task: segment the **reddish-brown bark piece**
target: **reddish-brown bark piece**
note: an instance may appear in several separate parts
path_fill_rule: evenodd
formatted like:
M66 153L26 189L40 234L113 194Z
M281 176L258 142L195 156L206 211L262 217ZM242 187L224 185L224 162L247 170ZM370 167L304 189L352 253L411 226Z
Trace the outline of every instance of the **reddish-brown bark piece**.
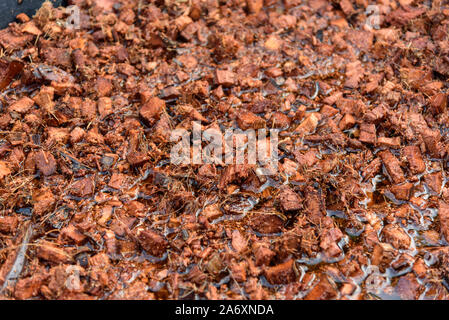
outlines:
M25 46L25 44L33 39L33 36L29 34L24 34L18 35L8 28L7 28L0 31L0 44L4 49L11 50L15 50Z
M284 263L265 269L265 276L269 283L274 284L286 284L291 282L296 279L296 274L294 268L294 261L290 259Z
M423 278L426 276L427 272L426 264L422 258L418 258L413 266L413 270L415 274L416 274L418 278Z
M378 137L377 142L378 145L382 147L392 148L396 149L400 148L400 146L401 142L399 137L389 138L391 137Z
M96 83L96 88L98 96L99 97L103 97L108 96L111 94L113 87L111 82L109 79L102 77L98 77Z
M414 185L411 183L403 183L405 184L400 184L392 186L390 190L398 200L409 200L413 193L413 191Z
M265 72L266 75L272 78L276 78L282 75L283 73L281 69L276 67L272 67L274 68L270 68L267 70Z
M283 210L288 211L293 211L298 210L302 208L302 201L300 197L289 187L287 186L283 186L280 191L279 199L281 203Z
M246 0L247 6L250 13L258 14L261 10L263 8L264 2L263 0Z
M282 45L283 41L277 36L273 34L274 35L269 36L265 42L264 44L265 48L269 50L276 51L280 49Z
M447 109L448 98L447 94L441 92L431 97L430 102L431 110L435 115L439 114L443 112Z
M198 285L199 285L205 282L207 278L207 276L198 266L194 266L190 271L187 278L190 281Z
M322 116L327 117L332 117L338 113L338 111L337 109L332 107L328 105L324 105L321 109L320 112Z
M339 4L344 13L349 16L355 12L354 8L352 4L349 0L341 0Z
M18 217L14 216L2 216L4 217L0 217L0 232L7 233L12 233L15 231L16 231L19 221Z
M72 257L63 249L62 248L58 248L55 244L47 242L41 242L38 246L37 251L37 255L38 257L47 261L55 264L64 263L69 263L72 261Z
M80 245L85 241L87 237L80 232L73 224L70 224L70 225L62 229L60 234L62 239L65 239L78 245Z
M142 203L138 201L134 200L135 201L130 201L126 206L129 213L134 216L139 217L143 217L145 214L145 205Z
M89 257L88 261L88 265L91 267L102 267L104 268L109 266L110 264L110 260L106 253L101 252Z
M30 277L19 279L16 284L14 290L14 295L17 299L24 300L33 297L37 296L41 287L48 276L47 274L39 273L34 274Z
M402 184L397 184L391 187L391 191L398 200L409 200L410 198L413 194L413 183L407 182Z
M143 118L149 123L153 123L154 121L159 119L160 115L165 109L165 101L160 99L157 97L152 97L142 106L139 112L142 118Z
M227 70L221 70L217 69L216 72L216 84L224 86L230 86L234 84L236 80L235 74L231 71Z
M73 129L70 134L70 141L73 145L74 144L79 142L85 137L86 133L84 129L79 127L77 127Z
M51 64L56 65L60 67L70 67L71 65L71 59L70 54L68 50L63 48L55 48L51 47L49 48L43 48L42 53L46 61L50 63Z
M23 23L30 21L30 17L27 14L23 13L19 13L16 17L16 19Z
M171 130L169 121L167 117L163 116L156 124L155 128L154 139L155 141L165 143L169 141L170 139L170 134ZM199 120L198 118L195 120Z
M33 208L34 210L34 214L39 215L37 216L42 215L47 212L51 210L52 210L54 204L56 200L54 195L53 194L50 189L46 188L45 188L41 190L40 190L33 195L34 204Z
M389 224L383 228L382 233L384 235L385 239L388 243L391 243L395 248L400 249L405 249L409 248L411 241L409 235L400 227L394 224Z
M34 102L43 109L46 113L51 113L51 115L54 111L54 97L55 89L52 87L43 86L37 95L33 97Z
M438 214L441 225L441 233L448 242L449 240L449 204L442 200L439 201Z
M392 251L393 253L394 249L390 244L382 243L376 243L374 246L373 252L371 258L371 263L376 266L382 265L380 264L382 263L391 262L393 256Z
M286 115L280 112L275 112L272 116L270 120L270 127L279 128L285 128L289 127L291 122L290 118Z
M203 211L204 216L210 221L217 219L223 215L223 213L220 209L218 204L213 204L205 207Z
M86 177L77 181L71 186L70 191L71 194L80 197L86 197L91 195L94 193L94 189L95 187L92 178Z
M327 300L332 299L337 297L338 293L334 286L329 282L329 280L326 275L321 275L318 282L306 296L304 299L307 300Z
M364 70L360 61L357 60L357 61L349 63L346 66L346 70L345 74L346 76L346 80L344 84L345 87L352 88L357 88L361 79L363 78Z
M51 153L46 151L41 150L35 154L34 158L37 168L41 171L43 175L48 176L53 175L56 171L56 163L55 159Z
M260 266L263 265L269 265L269 264L274 256L276 255L275 252L264 246L259 246L255 251L256 265Z
M113 173L110 180L108 184L109 187L117 189L121 189L121 187L125 179L125 177L123 174Z
M422 135L427 151L430 155L431 157L436 158L438 159L443 157L444 156L446 151L444 149L441 140L441 135L439 131L440 130L432 130L428 128L427 128L422 131Z
M5 177L11 174L12 172L12 171L9 167L6 162L2 161L0 161L0 180L1 180Z
M253 113L248 111L243 111L237 114L237 122L239 126L242 130L253 129L259 129L264 127L265 125L265 120L257 116Z
M428 187L434 192L438 194L442 191L441 190L443 183L443 177L441 172L439 171L440 172L435 172L428 174L427 174L424 176L424 180Z
M401 167L399 161L390 151L386 150L379 153L379 157L380 156L389 176L391 179L393 183L398 184L396 183L401 183L405 181L405 177Z
M7 128L11 122L12 120L12 118L10 114L9 113L5 113L2 115L0 115L0 128L3 129Z
M297 133L306 135L311 133L314 132L318 125L320 118L320 114L310 113L303 121L295 130Z
M316 224L320 224L321 220L325 217L325 208L323 198L321 192L316 190L311 187L307 187L305 194L305 202L304 207L307 213L307 217L312 223Z
M167 240L162 236L154 231L148 230L144 230L139 233L138 238L140 244L146 252L154 256L159 257L163 255L166 251L168 246Z
M387 21L388 21L394 25L404 25L410 22L410 21L424 13L426 10L423 8L415 8L407 6L404 9L401 5L401 7L395 10L391 11L387 17Z
M347 113L342 119L339 124L340 131L341 130L346 130L354 126L356 122L354 117L351 114Z
M247 242L245 239L238 230L234 230L232 233L232 247L237 251L235 252L240 253L245 250L247 246Z
M111 98L107 97L100 97L98 101L98 111L101 118L104 118L112 113L113 111L112 101Z
M421 154L421 152L418 146L407 146L403 148L403 153L406 158L407 161L410 169L413 174L418 174L424 172L426 168L426 166Z
M225 266L219 254L215 253L210 258L205 267L208 272L214 275L218 275L225 267Z
M404 300L414 300L418 299L420 286L415 276L411 273L408 274L400 277L396 285L395 290L398 295Z
M69 138L69 132L68 128L64 128L48 127L47 130L47 136L48 134L47 143L49 145L54 144L58 144L63 145L67 143Z
M320 246L326 253L329 257L333 257L337 256L342 252L341 248L337 244L339 240L343 237L343 234L339 228L333 228L326 230L322 236L320 244Z
M380 172L382 167L382 162L380 158L376 158L373 160L363 169L362 174L365 180L372 178Z
M250 223L253 229L254 230L262 234L268 234L277 233L281 231L284 224L284 222L281 218L274 214L259 214L257 215L252 217L251 221Z
M93 101L89 99L87 99L81 103L81 115L86 118L90 120L92 120L95 118L96 114L96 103Z
M312 149L303 154L301 152L297 151L294 152L295 159L296 159L299 166L302 166L311 167L316 163L318 162L318 157L317 159L318 153L316 152L317 151Z
M127 161L133 166L138 166L143 164L149 160L149 158L145 153L138 151L132 150L128 153L127 157Z
M233 264L231 267L231 273L233 277L235 280L236 281L241 283L246 281L247 280L246 271L246 262L243 261L237 264Z
M376 144L377 137L376 134L376 128L374 124L361 123L360 128L360 133L359 140L362 142L370 144Z
M24 97L19 100L11 105L8 109L11 112L15 112L20 114L24 114L29 111L32 106L34 105L34 101L31 99L27 97Z
M21 73L24 67L23 63L19 61L13 61L9 63L0 60L0 90L2 90L8 86L14 78L15 77L20 73Z
M386 117L387 113L387 108L382 104L365 113L364 118L367 121L371 123L378 123Z
M160 94L161 97L165 99L172 99L177 97L181 95L179 88L175 87L171 86L173 87L168 87L162 90Z

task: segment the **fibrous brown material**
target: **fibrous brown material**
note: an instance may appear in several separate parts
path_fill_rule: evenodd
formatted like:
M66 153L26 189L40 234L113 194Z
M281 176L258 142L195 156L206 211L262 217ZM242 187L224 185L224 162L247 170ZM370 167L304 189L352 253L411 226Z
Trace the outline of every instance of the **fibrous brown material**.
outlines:
M21 13L0 35L0 286L0 298L15 299L367 299L449 299L443 280L448 278L449 190L447 183L449 140L448 92L449 54L448 36L449 12L439 1L300 1L294 0L200 1L74 0L81 17L77 25L64 24L68 12L47 2L33 18ZM246 152L243 163L208 153L213 131L216 144L243 141L244 150L275 146L279 163L250 162ZM184 156L200 155L193 161L172 163L171 153L180 141L189 144ZM245 135L249 132L263 133L267 140L254 142ZM178 132L189 133L180 140L173 139ZM369 4L378 9L369 14ZM76 290L69 283L80 282ZM276 129L276 140L269 132Z

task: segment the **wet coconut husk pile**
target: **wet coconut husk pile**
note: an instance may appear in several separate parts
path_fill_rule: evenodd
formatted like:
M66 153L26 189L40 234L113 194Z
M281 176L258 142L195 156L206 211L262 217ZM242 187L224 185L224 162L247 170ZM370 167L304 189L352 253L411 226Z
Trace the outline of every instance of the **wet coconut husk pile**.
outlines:
M0 297L10 299L448 299L449 295L449 189L447 176L449 145L448 87L449 65L449 4L444 1L385 0L381 1L216 0L160 1L136 0L72 0L80 9L79 29L72 29L66 24L71 12L46 3L34 17L21 16L0 34ZM176 129L192 130L192 121L200 122L202 128L279 129L279 167L271 176L258 175L258 165L171 164L171 133ZM377 4L373 13L366 9Z

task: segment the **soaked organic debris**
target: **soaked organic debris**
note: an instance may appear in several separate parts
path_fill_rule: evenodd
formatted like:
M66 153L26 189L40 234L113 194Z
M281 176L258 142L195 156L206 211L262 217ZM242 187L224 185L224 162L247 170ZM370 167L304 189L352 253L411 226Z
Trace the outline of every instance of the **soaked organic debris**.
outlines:
M449 5L447 1L289 0L198 0L180 1L118 0L71 0L79 9L77 20L67 10L46 3L33 18L22 14L0 33L0 296L5 299L447 299L449 295L449 193L447 172L449 148L448 78L449 74ZM279 168L268 176L261 175L257 165L177 164L170 163L171 135L175 129L192 130L192 121L200 122L202 129L278 129Z

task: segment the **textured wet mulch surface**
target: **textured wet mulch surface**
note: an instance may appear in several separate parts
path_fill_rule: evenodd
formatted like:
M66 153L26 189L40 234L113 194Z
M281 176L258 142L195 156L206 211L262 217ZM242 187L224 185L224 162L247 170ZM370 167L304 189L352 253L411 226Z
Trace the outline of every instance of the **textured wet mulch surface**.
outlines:
M447 177L449 145L448 82L449 70L449 4L445 1L386 0L375 2L366 1L182 0L72 0L80 9L78 30L65 22L74 20L69 10L45 4L33 18L22 15L0 33L0 297L7 299L447 299L449 295L449 190ZM259 175L258 165L170 164L171 131L181 128L192 131L192 121L200 122L203 128L279 129L279 168L270 176Z

